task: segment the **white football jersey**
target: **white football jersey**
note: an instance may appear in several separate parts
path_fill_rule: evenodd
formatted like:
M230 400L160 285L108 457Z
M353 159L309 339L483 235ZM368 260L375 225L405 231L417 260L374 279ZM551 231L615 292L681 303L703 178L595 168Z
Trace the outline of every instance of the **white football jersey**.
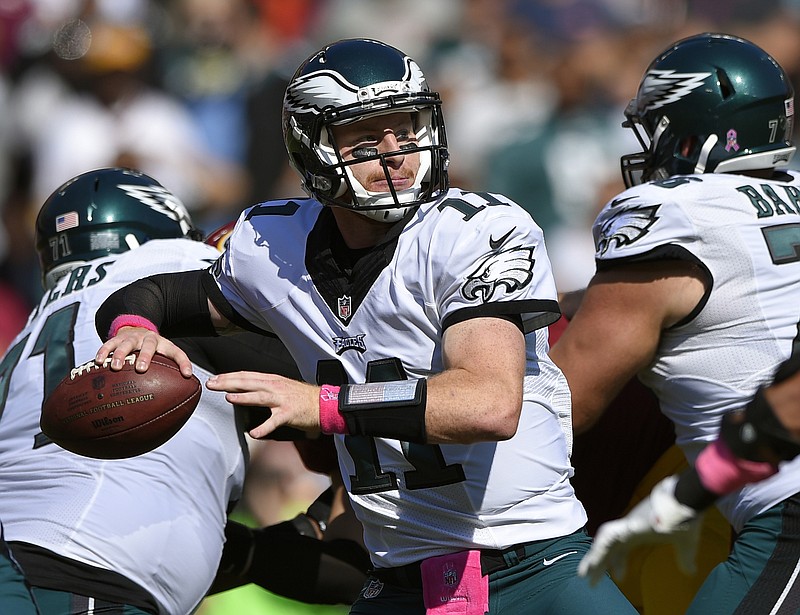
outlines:
M393 567L461 549L506 547L517 543L563 536L584 526L587 517L569 482L573 472L569 461L570 397L565 378L549 358L547 325L558 318L555 288L542 233L526 212L502 196L451 189L441 200L424 205L384 243L353 264L352 277L331 259L336 246L332 211L311 199L275 201L255 206L242 214L224 253L212 270L221 292L238 314L257 326L274 332L284 341L307 381L333 385L428 377L443 370L441 337L448 325L470 318L502 314L520 314L527 330L528 363L523 410L516 435L508 441L461 445L421 445L384 438L336 436L340 467L376 567Z
M222 394L204 389L198 407L179 433L158 449L131 459L102 461L74 455L47 441L38 429L42 399L75 365L91 360L102 343L95 331L95 311L111 292L139 278L156 273L204 268L220 254L214 247L184 239L153 240L132 251L99 259L76 268L47 294L6 353L0 367L0 509L6 540L33 543L73 560L119 573L153 594L163 614L187 614L198 605L213 580L221 555L228 504L240 496L246 467L241 438L232 409ZM203 383L209 374L195 366L195 373Z
M640 379L656 393L663 411L675 424L677 440L690 461L717 435L722 414L743 407L759 386L769 381L779 363L789 357L797 337L800 313L800 174L782 174L784 181L758 179L736 174L708 174L676 177L631 188L607 204L593 224L599 271L616 263L662 259L684 259L698 264L711 278L711 288L693 315L662 333L655 362L640 374ZM719 505L737 531L754 515L796 493L800 484L800 458L785 466L778 475L722 500Z

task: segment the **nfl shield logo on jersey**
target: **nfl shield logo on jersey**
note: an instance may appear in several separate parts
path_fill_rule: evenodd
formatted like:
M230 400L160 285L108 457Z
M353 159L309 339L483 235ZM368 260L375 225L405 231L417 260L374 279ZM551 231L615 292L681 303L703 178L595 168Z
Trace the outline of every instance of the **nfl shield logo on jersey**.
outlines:
M381 592L384 586L384 584L380 580L372 578L374 579L370 579L368 585L362 590L362 594L363 598L368 599L377 597Z
M352 305L351 301L351 297L346 295L341 297L337 299L338 311L338 315L340 319L345 320L351 317L351 313Z

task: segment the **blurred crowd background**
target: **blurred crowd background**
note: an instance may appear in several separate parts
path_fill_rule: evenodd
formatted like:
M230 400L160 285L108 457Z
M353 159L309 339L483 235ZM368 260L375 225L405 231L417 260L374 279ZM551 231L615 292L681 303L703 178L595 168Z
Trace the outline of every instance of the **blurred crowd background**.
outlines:
M598 208L622 188L618 156L640 149L631 132L620 127L624 110L650 60L671 41L703 31L723 31L748 38L770 52L800 85L800 0L378 0L0 0L0 350L5 349L43 293L32 239L35 216L43 200L66 179L92 168L113 165L135 167L153 176L182 199L206 233L235 218L245 206L272 198L302 195L298 180L288 167L280 129L281 98L288 78L303 59L327 42L351 36L375 37L402 49L418 61L433 88L442 94L450 147L452 184L465 189L502 192L528 209L543 228L561 292L583 287L594 270L590 224ZM239 514L266 525L293 516L325 488L325 480L304 471L290 443L255 444L248 492ZM329 609L267 599L261 591L239 599L224 595L202 605L202 614L323 613Z

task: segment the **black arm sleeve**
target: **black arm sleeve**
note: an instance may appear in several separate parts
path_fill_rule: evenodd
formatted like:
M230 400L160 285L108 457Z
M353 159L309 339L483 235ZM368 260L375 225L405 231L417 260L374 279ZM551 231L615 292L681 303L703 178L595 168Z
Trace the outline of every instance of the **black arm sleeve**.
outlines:
M773 379L773 383L777 384L796 374L800 369L800 352L793 355L779 366Z
M249 583L254 583L276 594L310 604L350 604L356 599L365 579L370 563L367 553L357 542L345 539L326 541L301 534L292 520L255 530L229 520L226 529L226 541L217 577L208 594L213 594Z
M218 287L210 270L205 270L201 278L201 283L206 293L208 298L221 314L234 324L244 330L262 334L270 335L270 331L265 331L259 328L238 313L230 304Z
M201 282L203 270L160 274L138 280L118 290L109 296L97 311L95 321L97 332L104 341L108 339L112 322L118 315L133 314L146 318L158 327L159 333L165 337L200 336L211 336L216 335L210 316L207 302L208 298Z
M723 416L719 436L737 457L754 461L767 461L774 464L793 459L800 454L800 441L796 440L781 423L765 396L762 386L742 412L730 412Z
M701 511L711 506L720 496L710 491L703 485L695 468L691 468L680 475L675 487L675 497L678 502L691 508L697 511Z

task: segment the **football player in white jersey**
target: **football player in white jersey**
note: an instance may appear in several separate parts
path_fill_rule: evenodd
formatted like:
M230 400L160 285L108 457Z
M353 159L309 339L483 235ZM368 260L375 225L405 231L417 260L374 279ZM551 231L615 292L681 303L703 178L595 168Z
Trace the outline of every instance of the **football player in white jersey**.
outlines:
M302 63L288 85L284 101L284 136L290 159L310 197L265 202L244 210L221 258L208 271L148 277L115 294L98 310L97 330L109 340L99 348L96 359L103 361L113 351L112 369L120 368L117 355L140 349L138 370L145 370L154 351L172 357L188 372L188 359L170 340L187 319L205 318L205 330L249 329L279 336L294 357L304 382L256 371L222 374L206 383L210 390L227 392L231 403L271 407L271 417L249 433L258 438L283 425L335 434L340 467L374 567L350 613L414 613L466 604L468 613L635 613L608 576L594 589L576 574L577 564L589 546L585 513L570 484L570 400L565 378L548 357L547 325L559 317L555 287L541 230L522 208L501 195L448 188L448 156L440 97L429 88L418 64L399 50L373 39L348 39L329 44Z
M106 612L185 615L195 609L213 582L222 555L227 513L240 496L245 475L246 453L244 412L234 412L222 393L205 391L195 412L178 434L158 449L131 459L104 461L73 455L50 442L39 430L39 409L45 396L77 364L91 361L100 342L94 327L95 309L113 291L138 278L157 272L206 268L220 254L216 248L204 244L181 203L152 178L130 170L111 168L90 171L64 184L44 203L36 222L36 237L46 293L0 363L0 519L6 543L0 549L0 613L21 613L26 600L33 612L48 615ZM247 337L211 338L181 341L194 362L193 371L203 382L212 371L260 362L286 374L296 373L292 360L276 340L247 333ZM291 529L281 524L249 533L236 542L239 551L250 552L250 543L277 536L283 548L270 551L276 559L295 564L303 552L315 552L303 537L293 541ZM347 569L339 568L339 586L327 596L354 596L363 579L363 571L356 571L356 586L346 580ZM318 581L309 574L318 568L307 560L302 568L307 577L293 584L311 598ZM14 577L21 591L19 569L24 571L29 593L12 591ZM262 581L269 571L258 571L234 584ZM263 583L279 593L290 593L275 587L275 575ZM236 563L238 553L228 552L225 562Z
M573 394L573 418L577 430L593 422L628 379L636 375L655 392L663 411L675 425L676 439L691 465L713 467L716 479L705 486L720 495L735 486L774 474L774 465L760 460L737 466L728 445L709 446L737 410L741 410L797 346L800 292L800 175L785 169L793 155L794 91L784 71L766 52L750 42L730 35L703 33L674 43L652 62L625 114L645 151L621 158L627 190L607 204L594 223L597 270L569 327L553 349L552 356L567 377ZM687 611L692 614L793 612L800 607L800 589L794 585L800 560L800 544L795 539L800 518L800 460L788 462L779 474L719 499L717 504L737 534L730 557L712 571Z

